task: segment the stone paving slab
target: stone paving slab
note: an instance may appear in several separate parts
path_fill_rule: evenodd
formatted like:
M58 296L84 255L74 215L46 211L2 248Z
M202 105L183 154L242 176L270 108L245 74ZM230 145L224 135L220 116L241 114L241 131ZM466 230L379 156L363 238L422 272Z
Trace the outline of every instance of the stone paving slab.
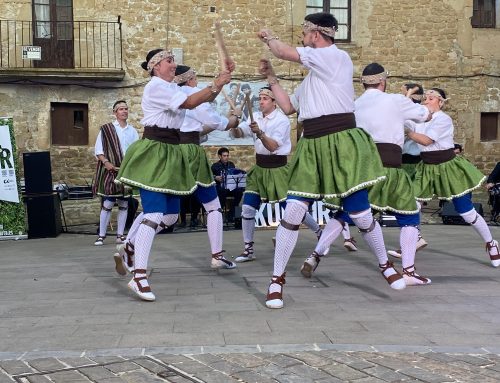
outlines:
M67 383L78 382L111 383L126 382L143 383L182 382L210 383L221 382L265 383L288 382L417 382L437 383L452 382L498 382L500 378L500 359L498 355L486 354L480 356L469 354L438 354L433 352L421 353L416 352L412 353L351 352L322 350L297 352L240 354L236 353L169 355L163 354L97 361L94 366L88 366L89 358L71 358L73 366L68 366L64 359L17 360L29 369L24 372L20 369L6 371L9 366L5 361L0 364L0 382L62 382ZM247 359L252 360L252 364L245 363ZM48 367L55 367L51 370L44 370ZM33 366L44 368L39 370Z

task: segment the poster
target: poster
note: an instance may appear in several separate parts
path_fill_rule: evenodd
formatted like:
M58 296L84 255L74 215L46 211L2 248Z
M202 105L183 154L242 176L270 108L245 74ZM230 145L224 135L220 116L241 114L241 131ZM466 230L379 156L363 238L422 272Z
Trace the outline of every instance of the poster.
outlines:
M240 121L247 121L249 117L249 113L244 101L247 94L252 104L252 109L254 113L259 111L259 91L262 87L267 86L267 82L240 82L234 81L224 86L223 90L212 103L213 107L222 115L227 116L230 111L230 103L232 102L236 107L240 107L242 111L242 117ZM213 131L206 136L206 140L202 142L202 145L217 146L223 147L235 145L248 145L253 146L254 142L252 137L248 137L236 138L231 135L230 131ZM200 82L198 87L202 89L210 84Z
M20 192L20 187L18 175L19 171L17 160L17 149L15 143L13 124L13 118L0 118L0 239L16 239L27 238L26 234L24 204Z

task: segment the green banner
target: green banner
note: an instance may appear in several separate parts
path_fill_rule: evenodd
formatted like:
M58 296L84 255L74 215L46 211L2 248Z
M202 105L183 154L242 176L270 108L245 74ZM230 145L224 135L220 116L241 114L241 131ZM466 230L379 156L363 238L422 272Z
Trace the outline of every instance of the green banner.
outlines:
M5 239L22 239L27 238L26 231L24 202L22 198L20 185L17 149L15 142L15 138L12 118L4 118L0 117L0 240Z

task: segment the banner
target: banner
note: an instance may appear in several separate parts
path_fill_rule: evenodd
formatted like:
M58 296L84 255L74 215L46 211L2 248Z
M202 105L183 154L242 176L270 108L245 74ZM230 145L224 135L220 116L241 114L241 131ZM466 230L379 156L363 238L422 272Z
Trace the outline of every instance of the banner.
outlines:
M12 118L0 118L0 239L15 239L26 238L25 216L24 205L20 192L20 186L18 177L19 171L17 160L17 149L15 143L13 124Z
M256 212L255 221L255 227L277 227L282 219L283 211L278 203L273 204L267 203L262 203L259 208ZM323 202L319 201L315 201L311 206L310 211L309 211L315 221L320 225L326 224L329 220L330 210L324 206Z

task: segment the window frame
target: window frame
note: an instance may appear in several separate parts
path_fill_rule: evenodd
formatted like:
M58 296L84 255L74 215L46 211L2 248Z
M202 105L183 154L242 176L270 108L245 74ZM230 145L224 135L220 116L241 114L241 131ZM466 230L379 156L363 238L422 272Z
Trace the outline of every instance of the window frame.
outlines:
M473 0L473 11L471 19L471 26L474 28L496 28L496 0ZM490 10L485 10L485 2L492 6Z
M352 12L352 0L346 0L346 7L338 7L332 8L331 4L334 0L322 0L322 6L308 5L309 1L306 0L306 15L310 13L318 12L322 12L331 13L331 10L335 11L335 9L347 10L347 23L340 23L340 21L338 26L345 25L347 30L347 34L346 38L342 38L335 37L335 43L350 43L352 36L351 28ZM311 10L314 12L307 12ZM336 16L337 20L338 22L338 18ZM335 16L335 13L332 14Z

